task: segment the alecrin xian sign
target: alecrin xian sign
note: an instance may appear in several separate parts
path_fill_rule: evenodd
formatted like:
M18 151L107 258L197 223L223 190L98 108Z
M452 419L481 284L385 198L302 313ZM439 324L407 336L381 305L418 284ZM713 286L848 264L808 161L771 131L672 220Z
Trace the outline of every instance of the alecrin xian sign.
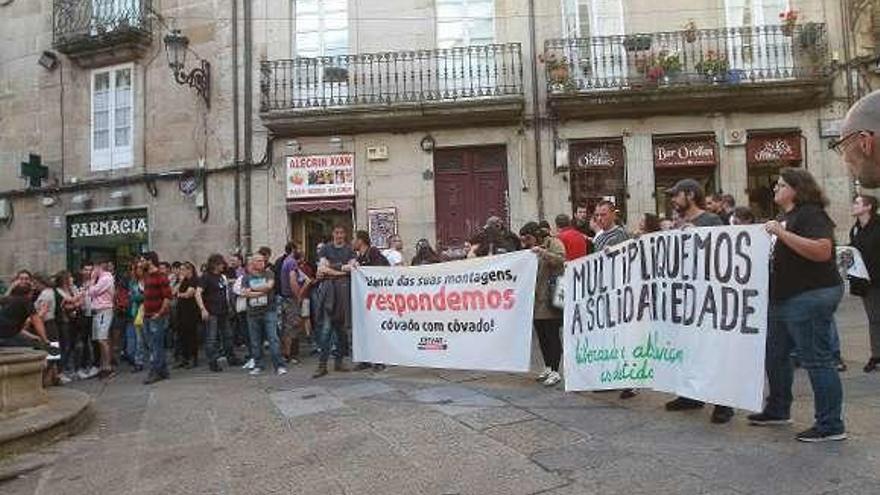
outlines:
M87 219L75 218L70 220L69 229L69 235L71 239L82 238L89 238L111 236L138 235L144 235L148 233L148 224L146 212L138 212L134 214L115 214L104 216L91 216Z

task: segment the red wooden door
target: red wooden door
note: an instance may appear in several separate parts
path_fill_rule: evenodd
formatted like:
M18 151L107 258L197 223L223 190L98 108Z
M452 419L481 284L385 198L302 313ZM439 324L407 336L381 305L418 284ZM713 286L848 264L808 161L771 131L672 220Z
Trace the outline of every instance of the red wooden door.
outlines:
M437 150L434 155L435 181L435 209L437 242L440 249L462 246L490 216L497 216L506 224L508 219L506 160L506 148L501 145L469 148L457 148Z

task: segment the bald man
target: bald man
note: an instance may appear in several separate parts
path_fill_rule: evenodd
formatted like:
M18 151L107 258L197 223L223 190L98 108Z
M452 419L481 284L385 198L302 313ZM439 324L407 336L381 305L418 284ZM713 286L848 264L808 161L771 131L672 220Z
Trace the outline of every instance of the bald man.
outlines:
M880 91L875 91L856 102L849 111L842 125L840 139L832 143L830 147L842 155L847 166L863 187L872 188L880 187L880 144L878 140L880 136Z

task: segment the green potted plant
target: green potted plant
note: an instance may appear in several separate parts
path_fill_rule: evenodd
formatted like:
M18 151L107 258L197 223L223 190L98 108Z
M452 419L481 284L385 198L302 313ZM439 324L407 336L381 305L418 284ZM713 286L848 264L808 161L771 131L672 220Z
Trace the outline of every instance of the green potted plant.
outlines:
M650 49L652 44L652 38L648 35L632 35L625 38L623 42L623 45L627 52L631 52L646 51Z
M799 17L798 11L794 10L787 10L779 14L781 25L781 30L783 35L787 37L791 37L792 36Z
M700 74L704 76L709 80L716 83L726 80L727 73L729 69L729 64L727 58L714 50L708 50L703 59L698 62L695 66L696 71Z
M663 49L658 55L656 61L656 66L663 70L661 80L664 84L669 84L673 82L682 71L682 64L680 54L674 51L664 50Z

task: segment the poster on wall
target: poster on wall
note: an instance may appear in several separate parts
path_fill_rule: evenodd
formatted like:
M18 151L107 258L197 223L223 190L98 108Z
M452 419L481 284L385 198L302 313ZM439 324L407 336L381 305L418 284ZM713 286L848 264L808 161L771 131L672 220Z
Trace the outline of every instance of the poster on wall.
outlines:
M330 197L350 197L355 195L354 176L354 153L338 153L335 154L291 156L286 157L287 184L287 199L325 198Z
M386 208L372 208L368 209L368 230L372 245L380 249L384 249L390 247L389 238L397 234L398 225L397 210L394 206Z
M563 345L565 387L567 391L647 388L717 404L756 411L761 409L763 397L765 348L767 325L770 238L761 226L697 228L649 234L566 264Z

